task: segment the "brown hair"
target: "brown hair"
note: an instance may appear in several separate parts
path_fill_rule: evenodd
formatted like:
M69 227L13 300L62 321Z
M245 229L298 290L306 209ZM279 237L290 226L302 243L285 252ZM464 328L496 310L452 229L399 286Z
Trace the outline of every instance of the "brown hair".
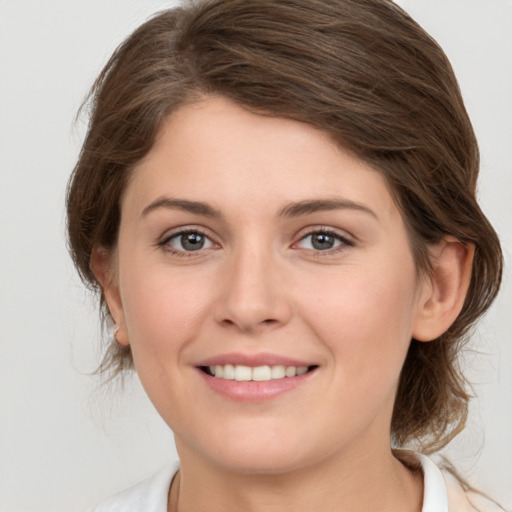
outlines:
M397 447L415 441L427 452L441 447L463 428L467 413L468 394L466 382L458 367L458 355L472 325L487 309L497 293L501 279L502 257L498 237L477 204L475 195L479 161L478 146L452 69L440 46L403 11L389 0L206 0L162 12L143 24L116 50L97 79L90 93L90 124L77 165L70 180L67 197L69 248L82 280L102 293L89 264L93 248L115 249L120 219L120 199L132 169L150 150L163 120L180 106L206 95L221 95L253 111L306 122L330 134L341 145L371 165L386 178L404 218L419 272L429 273L428 245L448 234L475 247L471 284L461 313L447 332L429 344L412 340L402 372L392 420L393 441ZM117 373L131 365L131 353L111 340L100 370ZM101 308L108 319L108 312L101 296Z

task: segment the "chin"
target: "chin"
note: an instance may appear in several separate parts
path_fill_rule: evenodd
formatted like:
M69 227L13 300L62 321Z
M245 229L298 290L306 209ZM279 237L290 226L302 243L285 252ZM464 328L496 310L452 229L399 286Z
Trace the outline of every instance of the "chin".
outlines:
M302 436L295 436L289 432L283 435L272 435L269 431L249 432L241 430L238 434L223 437L219 442L205 442L203 454L214 464L228 471L239 474L272 475L289 473L314 464L319 456L318 447L312 446L308 449L308 444Z

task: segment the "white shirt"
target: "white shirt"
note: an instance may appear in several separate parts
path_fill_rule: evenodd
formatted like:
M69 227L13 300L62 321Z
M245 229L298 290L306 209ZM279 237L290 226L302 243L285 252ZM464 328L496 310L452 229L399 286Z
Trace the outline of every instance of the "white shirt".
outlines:
M498 506L477 493L464 491L457 480L448 473L443 473L430 458L421 454L417 454L424 476L424 491L422 512L499 512L503 510ZM134 486L117 494L94 508L91 512L167 512L169 486L179 467L178 462L165 467L154 475Z

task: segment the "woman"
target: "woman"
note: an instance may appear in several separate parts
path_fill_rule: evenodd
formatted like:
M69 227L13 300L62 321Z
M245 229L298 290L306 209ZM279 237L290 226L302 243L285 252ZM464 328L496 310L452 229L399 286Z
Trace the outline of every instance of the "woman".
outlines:
M487 309L498 291L502 267L499 240L475 200L479 150L451 68L439 46L397 6L386 0L221 0L205 1L161 13L135 31L115 53L93 87L90 127L68 190L69 241L75 264L85 281L100 291L105 317L114 327L113 341L100 369L115 375L134 366L151 401L174 432L180 463L100 506L97 510L187 511L192 510L365 510L395 511L494 510L496 506L439 469L424 455L445 446L464 426L469 398L456 358L471 326Z

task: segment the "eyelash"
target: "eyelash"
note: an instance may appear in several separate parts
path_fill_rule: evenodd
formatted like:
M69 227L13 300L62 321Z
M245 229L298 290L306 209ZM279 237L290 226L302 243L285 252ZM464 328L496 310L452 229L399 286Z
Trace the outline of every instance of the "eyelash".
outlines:
M199 228L190 228L188 229L181 230L170 235L165 237L162 241L157 244L157 246L161 247L164 251L171 254L175 256L187 258L194 257L196 252L201 252L201 250L195 251L176 250L172 246L168 245L171 240L175 239L187 234L198 234L209 240L214 243L208 235L204 231Z
M352 247L355 245L353 241L346 237L333 230L329 229L325 227L319 227L311 230L301 237L294 245L298 244L307 238L313 235L318 234L322 234L327 235L331 237L340 242L340 246L336 247L322 251L323 250L305 249L312 252L310 253L315 257L326 257L331 256L340 252L346 250L347 247Z
M341 242L339 246L331 249L324 250L306 249L306 250L311 252L315 257L319 257L332 255L344 250L348 247L354 246L354 242L346 237L330 229L323 227L320 227L313 229L301 237L298 242L297 242L292 245L296 245L312 235L321 233L332 237L337 241ZM195 252L199 253L203 250L193 251L177 250L168 245L170 241L187 234L198 234L208 239L211 243L215 244L205 232L199 228L194 228L192 229L186 229L173 233L170 235L165 237L162 241L157 243L157 246L161 247L163 250L175 256L187 258L195 256Z

